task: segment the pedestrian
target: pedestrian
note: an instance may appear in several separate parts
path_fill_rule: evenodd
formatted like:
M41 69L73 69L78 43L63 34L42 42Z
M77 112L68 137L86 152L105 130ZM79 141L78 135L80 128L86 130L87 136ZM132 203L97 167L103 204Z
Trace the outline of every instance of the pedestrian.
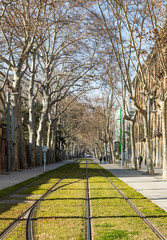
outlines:
M141 164L143 159L141 155L140 154L138 158L139 164L139 168L141 168Z
M106 163L106 157L104 155L103 160L104 158L104 163Z
M100 165L102 161L102 156L101 155L99 159L100 161Z

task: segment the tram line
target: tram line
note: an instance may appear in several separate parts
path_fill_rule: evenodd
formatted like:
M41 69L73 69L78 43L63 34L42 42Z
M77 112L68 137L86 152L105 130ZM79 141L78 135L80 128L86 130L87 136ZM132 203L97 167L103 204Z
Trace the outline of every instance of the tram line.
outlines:
M38 199L20 216L8 227L2 232L0 234L0 239L4 239L18 224L21 220L26 218L26 240L33 240L34 238L33 221L34 217L34 213L38 206L40 202L44 200L48 195L60 189L69 185L71 185L81 181L84 179L86 188L82 191L85 191L85 240L92 240L93 238L93 225L91 221L93 217L91 214L91 190L89 187L89 180L92 176L93 177L89 171L89 165L95 166L95 168L99 174L98 176L103 176L113 187L129 205L156 235L159 239L163 240L167 240L167 238L155 227L139 209L129 200L119 188L115 185L98 165L98 164L90 162L87 159L84 163L85 173L81 174L79 178L79 179L72 180L59 186L58 184L63 180L67 178L70 173L74 172L77 165L77 164L74 166L61 178L51 187ZM82 164L82 161L77 162Z
M0 233L0 239L2 239L6 238L13 229L15 229L22 219L24 219L28 214L26 225L26 239L33 239L32 219L34 211L41 200L45 198L48 194L55 190L55 187L64 179L76 168L76 165L75 165L60 179L48 190L38 199L25 211L18 217L5 229Z
M108 178L105 174L98 166L99 165L94 163L101 174L102 175L108 180L117 191L126 201L133 209L139 216L150 228L159 238L159 239L163 240L167 240L167 238L153 225L141 211L128 199L116 185Z

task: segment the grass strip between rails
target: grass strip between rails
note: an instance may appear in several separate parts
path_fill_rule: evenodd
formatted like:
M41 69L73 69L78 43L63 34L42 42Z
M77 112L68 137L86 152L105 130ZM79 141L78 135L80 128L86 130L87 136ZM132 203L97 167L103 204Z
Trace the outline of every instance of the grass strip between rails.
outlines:
M45 240L46 239L66 239L85 240L86 216L86 181L85 177L86 177L85 171L86 163L79 165L70 175L59 184L59 188L61 186L58 190L54 191L45 198L39 205L35 213L33 222L35 239Z

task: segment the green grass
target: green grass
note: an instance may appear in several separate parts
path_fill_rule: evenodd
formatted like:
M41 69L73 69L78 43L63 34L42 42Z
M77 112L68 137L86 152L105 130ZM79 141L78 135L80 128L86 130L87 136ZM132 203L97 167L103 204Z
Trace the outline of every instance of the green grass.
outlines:
M74 239L76 240L85 239L85 228L86 224L85 220L86 204L86 191L85 168L85 164L81 164L74 172L69 175L67 179L63 180L59 186L62 187L53 192L42 201L39 205L34 217L35 218L34 225L36 239L50 239L48 238L55 239Z
M68 177L62 181L57 186L58 188L54 190L39 204L35 213L33 222L35 238L40 240L51 239L62 240L67 239L80 240L85 239L86 231L86 165L85 161L79 164L71 164L57 169L44 179L39 180L36 184L24 189L20 193L20 197L23 198L22 194L29 194L24 199L34 199L38 198L35 194L42 194L67 172L74 165L76 165L76 169L70 173ZM89 178L91 213L91 222L94 240L108 240L112 239L129 240L154 240L159 239L113 187L100 173L94 164L89 164ZM140 211L144 213L155 226L167 237L167 213L120 180L104 169L100 166L102 170L127 197L137 206ZM11 205L7 204L3 206L0 205L0 219L3 220L0 224L4 229L4 224L10 221L26 207L26 203L19 203L21 204ZM16 239L20 240L25 239L25 225L23 220L7 239Z
M31 205L27 203L20 203L16 205L7 203L9 204L4 203L6 204L1 205L3 204L0 205L0 232L4 230L7 227L19 216Z
M81 159L77 159L76 162L84 162L88 161L89 162L93 162L93 159L83 158Z
M166 237L167 235L167 212L166 212L141 194L123 182L117 178L107 171L103 169L103 170L110 180L112 180L117 187L121 189L121 190L137 208L147 217L149 221L151 221L153 225L159 229Z
M93 239L108 239L127 239L131 240L138 239L143 240L145 239L150 240L154 240L159 239L144 222L135 212L129 205L106 179L102 176L100 176L98 171L94 165L90 165L89 176L95 176L90 178L90 182L91 212L92 219ZM117 179L111 174L107 171L103 170L108 176L115 180L115 184L119 181L121 189L127 189L128 185L124 184L124 183Z
M19 192L22 200L32 199L33 200L34 199L33 195L35 195L35 199L36 199L40 198L40 194L44 194L50 187L54 185L57 180L64 176L66 172L70 170L74 165L72 164L68 164L66 165L61 167L54 170L52 170L47 173L42 174L37 177L28 180L7 189L1 190L1 193L6 194L15 190L17 190L21 187L25 186L28 184L33 183L30 186L17 193L18 194ZM0 204L0 232L1 232L7 227L28 208L31 204L23 201L20 203L6 203ZM21 194L29 194L29 196L23 197ZM8 196L8 198L6 198L11 200L13 198ZM34 187L34 181L37 181ZM39 196L38 197L34 194L39 194ZM46 178L41 179L39 178L44 177Z
M115 239L122 240L120 239L128 240L133 239L133 235L139 234L138 233L138 231L131 232L126 230L122 230L109 228L107 232L105 231L101 233L101 236L96 238L98 240L98 239L101 240L117 240ZM102 226L100 227L103 227L103 223ZM104 225L106 225L105 223Z
M21 240L26 239L26 230L25 232L26 226L26 221L24 220L22 221L18 224L18 226L4 239L7 240Z

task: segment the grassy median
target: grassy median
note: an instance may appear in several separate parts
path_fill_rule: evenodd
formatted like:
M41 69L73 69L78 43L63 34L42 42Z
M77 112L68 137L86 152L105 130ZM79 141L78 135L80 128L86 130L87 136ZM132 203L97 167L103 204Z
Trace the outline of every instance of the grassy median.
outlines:
M77 240L85 239L85 231L86 223L85 219L86 215L86 191L85 168L86 164L81 164L65 179L58 185L59 188L47 196L39 205L34 217L34 229L35 239L45 240L46 239L79 239Z

